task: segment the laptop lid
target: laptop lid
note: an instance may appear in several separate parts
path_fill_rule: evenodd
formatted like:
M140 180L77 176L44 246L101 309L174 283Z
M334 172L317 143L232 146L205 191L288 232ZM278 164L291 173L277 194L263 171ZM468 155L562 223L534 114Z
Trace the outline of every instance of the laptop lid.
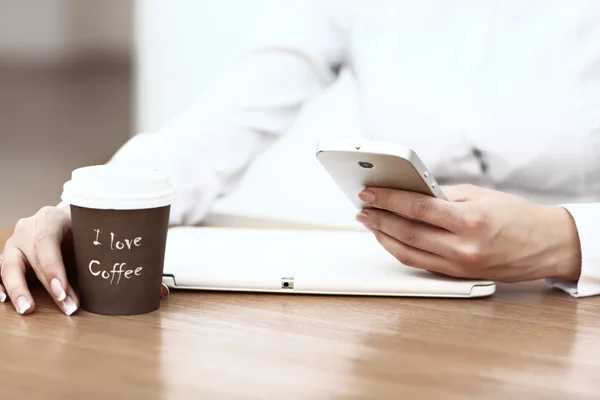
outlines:
M168 235L163 282L171 288L197 290L249 291L260 292L386 296L463 297L479 297L494 294L495 282L482 280L457 279L439 276L425 271L404 266L382 248L370 232L362 231L338 231L232 228L178 227L170 230Z

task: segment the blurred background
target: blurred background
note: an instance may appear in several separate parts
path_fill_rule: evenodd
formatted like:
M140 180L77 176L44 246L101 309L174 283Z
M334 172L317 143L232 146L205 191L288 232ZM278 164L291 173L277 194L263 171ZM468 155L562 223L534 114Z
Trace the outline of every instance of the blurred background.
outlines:
M59 202L62 185L68 178L71 170L81 165L104 162L131 134L133 125L133 106L134 2L119 0L0 0L0 173L2 206L0 210L0 222L3 227L21 217L30 215L44 205L54 205Z
M29 216L45 205L54 205L59 203L62 185L75 167L106 162L118 148L136 133L154 131L200 94L215 72L238 54L256 17L278 0L7 0L0 0L0 188L2 203L0 210L0 226L10 225L20 217ZM254 163L246 175L239 189L216 205L214 212L339 225L355 225L353 209L316 163L314 152L319 139L332 136L359 137L355 91L351 78L344 72L340 81L306 108L293 131ZM310 196L317 190L321 196Z

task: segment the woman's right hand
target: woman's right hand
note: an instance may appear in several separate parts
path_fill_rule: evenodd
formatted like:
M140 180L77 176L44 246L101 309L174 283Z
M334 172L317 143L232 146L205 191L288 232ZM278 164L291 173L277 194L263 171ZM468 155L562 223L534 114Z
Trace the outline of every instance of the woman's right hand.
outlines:
M0 290L7 294L16 310L23 315L32 313L35 308L35 303L28 286L27 276L28 270L32 270L43 285L50 294L59 308L67 315L73 314L79 307L78 298L68 281L63 256L64 250L72 251L71 220L70 215L63 210L55 207L43 207L35 215L20 220L16 225L14 232L5 244L4 251L0 256L0 273L1 279ZM1 292L0 298L5 298Z

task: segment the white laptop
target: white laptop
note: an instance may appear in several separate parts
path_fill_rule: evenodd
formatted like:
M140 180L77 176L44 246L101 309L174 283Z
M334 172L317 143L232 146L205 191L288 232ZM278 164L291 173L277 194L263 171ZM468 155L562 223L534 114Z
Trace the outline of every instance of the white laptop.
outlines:
M172 289L219 291L257 292L290 294L354 295L469 298L489 296L495 292L495 283L491 281L446 278L425 271L404 266L380 246L370 232L356 231L269 229L217 227L177 227L170 230L167 242L163 282Z

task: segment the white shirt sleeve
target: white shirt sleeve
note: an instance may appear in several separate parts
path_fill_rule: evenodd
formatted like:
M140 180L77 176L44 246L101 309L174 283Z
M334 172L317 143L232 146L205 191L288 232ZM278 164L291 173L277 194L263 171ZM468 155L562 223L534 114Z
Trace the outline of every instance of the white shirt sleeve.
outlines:
M337 67L343 63L344 51L343 29L334 16L334 2L297 0L280 2L281 8L274 9L256 24L259 28L240 57L211 82L209 89L186 110L155 133L145 133L134 136L110 159L109 164L150 166L168 172L177 191L177 201L172 205L171 225L196 225L203 219L216 199L233 189L252 160L292 126L303 105L335 80Z
M547 281L551 286L562 290L575 297L583 297L592 296L600 294L600 203L585 203L579 204L562 205L569 211L575 222L579 236L582 258L581 273L578 281L570 281L555 279L548 279Z

